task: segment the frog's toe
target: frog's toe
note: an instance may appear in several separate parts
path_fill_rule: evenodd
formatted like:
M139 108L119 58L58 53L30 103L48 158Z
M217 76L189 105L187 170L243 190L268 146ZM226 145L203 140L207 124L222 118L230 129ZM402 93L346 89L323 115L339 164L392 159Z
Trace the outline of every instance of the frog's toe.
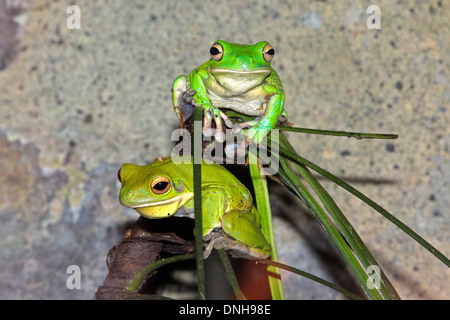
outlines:
M267 134L265 131L258 128L250 128L247 133L247 135L248 139L257 144L259 144Z
M287 115L286 117L283 113L282 115L277 116L277 121L279 122L276 122L280 125L282 125L286 123L288 119L287 120Z
M237 144L238 143L227 143L224 149L225 154L226 158L235 161L235 158L239 159L236 161L240 161L240 159L245 159L247 148L248 143L245 138L241 143Z
M256 119L254 120L238 123L237 125L240 129L249 128L251 128L257 125L258 125L259 122L260 121Z
M215 140L220 143L224 142L225 140L226 135L225 134L222 130L216 130L214 136Z
M203 128L202 132L205 137L212 137L214 135L214 131L216 131L210 127L203 127Z
M189 90L184 92L183 92L182 96L182 100L187 103L190 104L191 104L194 99L194 95L196 94L196 90L192 89Z
M203 252L203 260L206 260L209 256L211 252L214 247L214 241L210 241L206 246Z
M222 142L225 140L225 136L222 123L221 116L219 110L215 109L211 112L207 111L209 115L208 119L205 118L205 122L204 131L203 130L204 135L209 137L214 136L215 140L218 142ZM212 127L212 122L213 120L217 128L213 129Z
M235 155L235 149L237 148L237 144L233 143L231 144L227 144L224 149L225 155L227 159L234 159Z
M214 122L215 120L217 130L222 131L223 131L223 126L222 122L221 111L218 109L214 109Z
M248 142L247 138L243 140L243 142L238 145L237 145L236 149L236 153L239 155L240 154L245 154L247 148Z
M212 116L210 111L209 110L204 112L203 124L203 128L202 131L203 135L207 137L211 137L213 135L214 131L212 128Z
M242 131L242 129L239 125L238 123L235 123L232 128L232 133L235 134L240 133L238 132Z
M222 118L225 124L228 128L232 128L233 127L233 123L232 122L226 114L219 110L221 118Z
M257 144L259 144L264 141L264 140L271 130L271 128L260 124L258 124L248 130L247 133L247 137L252 141Z

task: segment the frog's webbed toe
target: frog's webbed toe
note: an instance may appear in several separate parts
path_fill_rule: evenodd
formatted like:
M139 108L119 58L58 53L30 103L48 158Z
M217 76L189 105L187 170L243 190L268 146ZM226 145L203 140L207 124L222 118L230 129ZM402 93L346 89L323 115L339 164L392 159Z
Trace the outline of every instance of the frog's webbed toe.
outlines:
M211 110L209 109L203 108L205 109L204 114L203 121L203 125L202 132L204 136L209 137L213 136L214 132L214 130L212 127L212 118L213 118Z
M257 144L260 144L269 133L271 130L272 129L261 125L257 125L247 130L247 136L249 139Z
M255 126L259 123L259 119L257 117L256 119L239 123L234 124L233 128L233 132L235 133L239 133L242 129L249 128L251 128Z

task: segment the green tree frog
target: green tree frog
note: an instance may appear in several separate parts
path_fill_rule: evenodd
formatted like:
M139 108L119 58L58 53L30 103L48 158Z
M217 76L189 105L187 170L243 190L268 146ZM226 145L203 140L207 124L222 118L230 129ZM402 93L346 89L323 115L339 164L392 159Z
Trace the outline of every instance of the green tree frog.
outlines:
M254 120L242 123L234 127L235 133L244 128L250 128L247 133L247 137L253 142L258 143L275 127L280 119L287 122L287 114L284 109L284 93L279 76L270 65L275 53L274 48L265 40L252 45L245 45L230 43L218 39L210 48L211 59L193 70L188 76L181 75L175 79L172 90L173 108L182 122L180 107L184 100L193 105L204 109L204 123L203 132L205 136L212 136L211 123L215 122L217 129L214 136L219 142L224 141L222 119L227 127L232 127L231 121L219 108L231 109L240 113L251 116L257 116Z
M252 196L248 189L232 174L223 167L217 164L208 164L202 162L202 238L205 245L204 258L208 257L213 247L219 249L223 248L230 252L232 256L258 260L270 257L271 246L265 238L260 228L260 216L253 204ZM175 216L194 218L193 165L184 163L176 164L169 158L163 158L145 166L141 166L128 163L122 165L118 173L118 178L122 185L119 198L122 205L134 209L143 217L153 219Z

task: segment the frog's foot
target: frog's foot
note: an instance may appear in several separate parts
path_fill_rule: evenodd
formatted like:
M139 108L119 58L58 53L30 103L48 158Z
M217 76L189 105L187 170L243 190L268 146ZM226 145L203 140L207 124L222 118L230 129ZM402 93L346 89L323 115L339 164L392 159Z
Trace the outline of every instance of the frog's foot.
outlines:
M272 129L271 127L260 124L262 123L257 119L245 122L234 125L233 129L233 133L238 133L245 128L249 128L246 133L246 136L242 143L238 144L227 145L225 148L225 152L227 157L231 158L235 151L237 155L245 154L248 144L253 143L259 145L264 141L265 137L269 134Z
M250 128L249 129L246 134L249 140L250 140L257 144L261 143L263 139L267 136L272 129L272 127L262 124L260 120L259 119L255 119L255 120L248 121L240 123L234 125L233 129L233 133L239 133L242 129L246 128Z
M285 112L277 117L277 125L280 126L286 126L293 127L293 123L289 122L288 119L287 115Z
M233 125L231 121L226 114L219 109L212 106L203 107L205 111L204 114L204 124L202 129L203 133L206 137L210 137L214 135L215 140L218 142L225 142L225 137L224 128L223 124L231 128ZM212 124L213 120L216 125L216 130L212 129Z
M253 248L248 246L243 243L239 242L222 232L218 232L207 244L203 252L203 258L204 260L208 258L213 248L218 250L223 249L230 253L232 257L237 258L243 258L253 260L262 260L268 258L271 254L257 248Z
M248 129L247 133L246 133L249 140L250 140L258 145L259 145L270 132L272 128L267 126L261 125L261 123L258 124Z
M183 92L181 97L182 101L187 102L185 103L191 104L193 100L193 96L196 94L196 90L192 89Z
M192 90L184 91L180 93L179 104L178 106L174 106L174 109L176 113L180 120L180 127L182 128L184 127L184 123L192 116L195 109L194 105L192 104L193 96L196 92L195 90L191 89Z

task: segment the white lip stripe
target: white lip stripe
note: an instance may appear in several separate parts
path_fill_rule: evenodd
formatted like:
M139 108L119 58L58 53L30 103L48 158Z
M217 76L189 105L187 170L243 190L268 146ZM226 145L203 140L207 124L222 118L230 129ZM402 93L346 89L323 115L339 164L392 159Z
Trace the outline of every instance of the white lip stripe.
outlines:
M176 202L182 199L188 195L190 196L192 194L193 197L193 193L188 193L186 194L182 194L180 195L170 199L157 202L147 203L132 206L133 209L146 207L150 207L162 205L169 204Z

